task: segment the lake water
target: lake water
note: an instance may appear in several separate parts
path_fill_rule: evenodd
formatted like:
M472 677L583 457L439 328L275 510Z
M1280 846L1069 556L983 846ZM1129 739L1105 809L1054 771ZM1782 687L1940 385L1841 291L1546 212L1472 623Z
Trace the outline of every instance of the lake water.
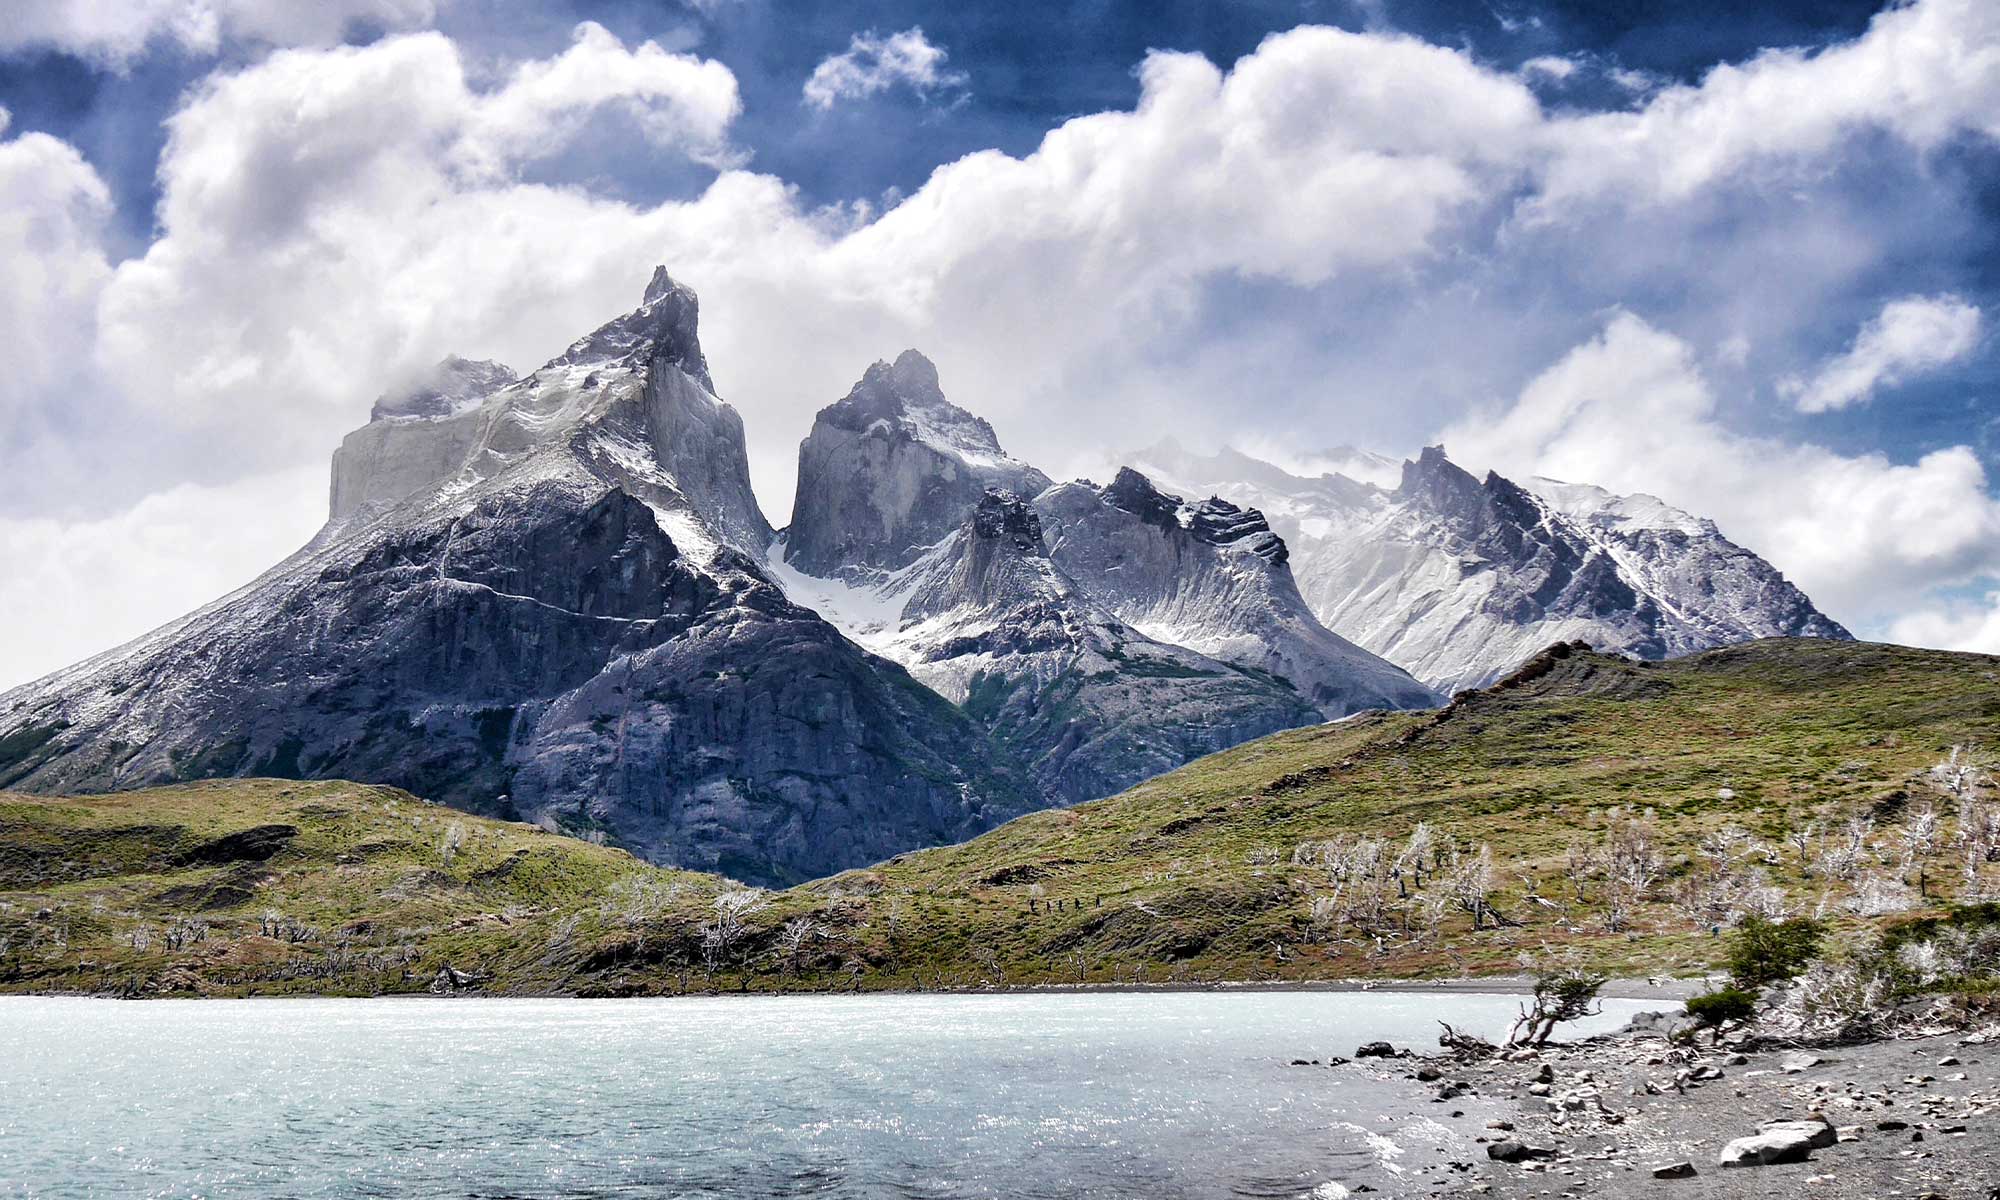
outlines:
M1497 1036L1516 1008L1508 996L1300 992L591 1000L382 1000L121 1001L0 997L0 1195L103 1197L1097 1197L1338 1196L1351 1185L1411 1183L1446 1159L1483 1157L1465 1134L1437 1123L1445 1107L1483 1116L1476 1099L1440 1105L1392 1069L1290 1067L1291 1059L1346 1055L1367 1039L1432 1048L1439 1018ZM1648 1004L1609 1001L1606 1015L1572 1029L1612 1028Z

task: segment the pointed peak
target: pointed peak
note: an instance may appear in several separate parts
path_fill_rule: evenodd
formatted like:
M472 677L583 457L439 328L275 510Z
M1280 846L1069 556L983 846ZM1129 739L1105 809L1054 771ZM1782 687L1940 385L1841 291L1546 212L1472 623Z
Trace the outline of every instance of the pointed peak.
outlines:
M1008 458L989 422L949 402L942 391L936 366L924 355L913 349L901 352L893 362L876 360L845 397L819 412L816 423L866 434L873 430L879 435L915 441L981 469L1029 470Z
M1407 497L1423 496L1435 502L1469 497L1480 490L1480 483L1476 478L1448 459L1443 445L1425 446L1417 459L1403 464L1398 491Z
M930 407L945 403L937 368L929 359L915 349L906 349L892 363L880 359L870 365L861 379L850 392L849 400L861 400L873 416L895 416L911 405Z
M615 319L572 344L552 365L635 359L643 366L662 361L674 364L712 395L715 390L698 338L699 300L693 289L673 279L663 266L658 266L647 286L639 308Z
M670 293L686 289L674 281L664 265L657 265L643 295L642 307L650 305Z
M1162 493L1146 475L1130 467L1120 467L1111 483L1102 490L1103 498L1113 506L1155 523L1178 524L1175 514L1181 503L1181 498Z
M934 363L916 349L905 349L895 360L889 369L891 377L899 389L909 393L942 395L938 372Z

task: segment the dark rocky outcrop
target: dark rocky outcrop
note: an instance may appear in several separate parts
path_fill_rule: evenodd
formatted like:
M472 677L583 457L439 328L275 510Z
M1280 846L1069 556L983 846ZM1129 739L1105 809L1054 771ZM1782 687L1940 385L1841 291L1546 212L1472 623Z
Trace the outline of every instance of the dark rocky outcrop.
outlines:
M790 603L746 550L761 552L771 533L749 489L740 417L713 396L696 334L695 297L659 271L640 308L582 339L550 364L473 406L428 416L402 411L379 422L425 450L422 471L369 459L369 443L349 439L341 466L369 499L339 513L313 543L242 591L123 648L0 697L0 745L21 745L11 787L44 792L118 788L212 776L336 777L390 784L475 812L529 819L615 842L661 862L726 872L755 883L786 882L865 864L911 848L962 838L1044 803L1038 789L983 730L896 665L865 652L810 611ZM370 470L396 475L395 489L368 491Z
M955 701L1021 758L1050 797L1066 803L1105 796L1194 758L1270 732L1314 721L1317 713L1291 688L1187 649L1148 638L1093 601L1049 559L1037 511L1010 492L990 491L983 496L958 531L925 558L906 604L896 651L918 677Z
M1050 488L1034 501L1051 538L1053 560L1086 594L1127 622L1156 637L1285 682L1330 718L1368 709L1425 707L1438 702L1437 695L1401 670L1326 629L1307 607L1291 574L1286 547L1259 512L1215 498L1193 504L1159 489L1142 473L1125 467L1102 489L1081 480Z

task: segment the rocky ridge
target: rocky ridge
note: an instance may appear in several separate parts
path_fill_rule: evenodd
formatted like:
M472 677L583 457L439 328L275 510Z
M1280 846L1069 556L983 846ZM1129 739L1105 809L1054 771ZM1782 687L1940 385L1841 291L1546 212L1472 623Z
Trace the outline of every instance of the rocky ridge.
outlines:
M869 648L897 660L994 731L1064 803L1105 795L1190 759L1269 732L1368 709L1430 706L1440 698L1403 672L1326 630L1306 607L1289 573L1287 549L1258 513L1219 500L1189 504L1128 470L1102 488L1084 481L1060 485L1005 452L988 423L946 401L934 365L913 350L876 363L845 397L821 412L801 449L794 523L772 549L768 564L794 599L819 611Z
M1130 457L1169 487L1207 491L1263 511L1289 548L1301 595L1323 623L1443 692L1489 684L1550 643L1581 640L1608 651L1656 660L1764 636L1849 637L1764 559L1725 538L1715 525L1647 496L1620 496L1586 485L1472 476L1434 446L1402 465L1394 487L1331 473L1307 479L1233 451L1203 457L1167 441Z
M906 574L909 590L896 636L880 644L918 678L964 709L1023 759L1047 794L1065 804L1107 795L1207 753L1316 719L1315 710L1289 688L1188 649L1149 638L1095 601L1049 559L1037 510L1009 492L988 491L963 523Z
M696 297L659 270L639 307L587 335L534 373L480 397L499 371L445 403L393 404L337 457L334 515L311 544L246 587L148 636L0 697L0 738L27 751L9 757L0 786L35 792L94 791L213 776L341 777L391 784L479 813L516 816L624 846L654 860L776 884L866 864L904 849L963 838L1045 802L1022 770L959 710L784 596L757 561L772 535L750 489L740 416L715 397L698 339Z

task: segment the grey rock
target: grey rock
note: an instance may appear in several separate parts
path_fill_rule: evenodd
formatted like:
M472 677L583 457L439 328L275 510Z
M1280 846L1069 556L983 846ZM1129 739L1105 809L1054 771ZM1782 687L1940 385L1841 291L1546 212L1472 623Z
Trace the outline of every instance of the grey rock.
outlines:
M1799 1134L1805 1136L1813 1148L1826 1148L1835 1145L1838 1139L1836 1128L1824 1119L1814 1118L1803 1120L1781 1120L1762 1123L1759 1127L1759 1134L1766 1134L1782 1132Z
M1653 1177L1661 1179L1678 1179L1695 1177L1698 1173L1693 1163L1686 1161L1657 1167L1652 1170Z
M1216 499L1192 503L1161 491L1142 473L1124 467L1106 487L1078 481L1052 487L1034 499L1049 536L1052 560L1095 600L1127 622L1156 637L1285 681L1331 719L1367 709L1430 707L1442 699L1400 669L1331 632L1308 608L1291 574L1288 549L1259 512Z
M1049 485L1046 475L1005 455L990 424L945 400L935 366L916 350L906 350L892 363L876 361L843 399L821 410L801 447L794 517L783 548L786 561L807 575L865 578L870 571L903 568L956 528L990 487L1030 497Z
M1273 528L1287 542L1302 595L1324 624L1444 693L1490 684L1552 642L1580 640L1605 651L1654 660L1765 636L1849 637L1768 563L1724 537L1713 524L1643 495L1619 496L1591 486L1539 479L1518 483L1493 473L1479 479L1453 464L1437 446L1395 469L1381 459L1343 451L1358 476L1330 473L1306 479L1233 451L1201 457L1166 442L1131 457L1165 486L1198 490L1273 514Z
M1488 1158L1494 1161L1513 1163L1532 1161L1546 1161L1554 1159L1556 1155L1553 1149L1533 1146L1511 1139L1505 1139L1488 1145L1487 1152Z
M1812 1147L1810 1137L1800 1133L1782 1131L1734 1139L1726 1144L1718 1155L1718 1164L1724 1167L1744 1167L1808 1161Z
M1281 685L1175 645L1157 642L1125 624L1084 595L1048 558L1037 513L1017 496L996 491L986 493L961 528L934 548L909 574L912 585L895 642L885 647L919 679L962 707L1025 763L1046 794L1065 804L1107 795L1188 761L1263 734L1311 722L1317 714L1296 693Z
M713 395L697 338L695 297L658 271L640 308L585 337L545 367L460 411L387 415L375 424L436 432L427 465L376 464L399 480L390 491L369 491L367 452L341 450L368 500L337 514L313 542L244 589L126 646L0 696L0 737L16 749L0 767L3 785L35 792L103 790L214 776L340 777L395 785L474 812L543 821L570 832L597 834L659 862L722 871L754 883L785 883L879 860L904 849L962 838L1046 803L1039 789L986 732L899 667L859 648L811 611L789 602L758 561L771 534L749 488L740 417ZM428 473L416 492L392 495Z
M1837 1143L1838 1137L1834 1128L1823 1120L1765 1122L1755 1135L1735 1139L1726 1144L1718 1156L1718 1164L1727 1167L1741 1167L1806 1161L1813 1149L1831 1147Z
M1395 1047L1390 1043L1383 1040L1363 1044L1357 1048L1354 1054L1355 1059L1368 1058L1391 1058L1396 1056Z

